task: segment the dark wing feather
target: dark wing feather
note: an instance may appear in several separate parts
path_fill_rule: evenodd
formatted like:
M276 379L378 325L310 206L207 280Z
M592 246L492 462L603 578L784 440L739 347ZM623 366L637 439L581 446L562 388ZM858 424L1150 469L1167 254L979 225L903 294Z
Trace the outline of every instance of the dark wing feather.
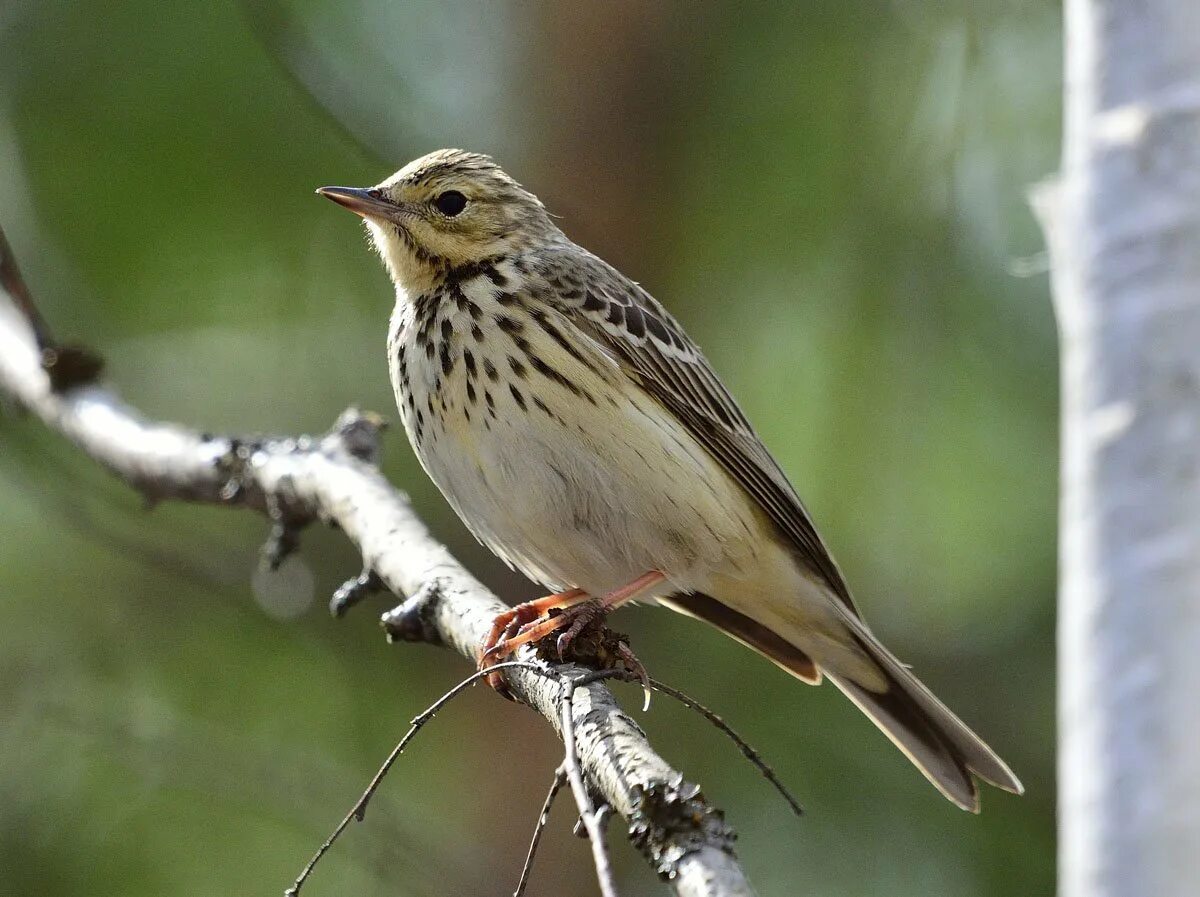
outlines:
M679 593L658 600L663 604L685 614L707 622L759 652L801 680L813 685L821 684L822 673L810 657L765 626L702 593Z
M641 287L598 258L575 246L547 250L538 261L542 272L555 287L551 298L633 379L683 423L698 442L706 448L762 508L792 544L801 562L818 575L855 615L859 614L837 565L823 543L797 493L695 343L661 305Z

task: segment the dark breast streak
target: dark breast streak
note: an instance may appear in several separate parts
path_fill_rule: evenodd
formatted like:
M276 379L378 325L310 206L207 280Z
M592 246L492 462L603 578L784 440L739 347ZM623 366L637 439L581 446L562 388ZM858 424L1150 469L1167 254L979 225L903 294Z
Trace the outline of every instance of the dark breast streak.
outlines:
M602 399L551 363L560 350L595 374L604 375L564 331L566 324L537 301L536 295L545 285L534 288L520 266L497 258L488 262L452 270L435 289L411 299L396 332L392 347L394 384L411 440L418 453L425 449L432 428L443 429L452 414L489 432L500 413L542 414L566 425L552 409L558 393L594 408Z

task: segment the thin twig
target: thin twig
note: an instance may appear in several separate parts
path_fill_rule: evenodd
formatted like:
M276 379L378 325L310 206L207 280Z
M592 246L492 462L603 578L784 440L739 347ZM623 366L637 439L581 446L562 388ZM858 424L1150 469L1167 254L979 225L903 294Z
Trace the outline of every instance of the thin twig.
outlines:
M50 332L49 326L34 302L30 291L17 263L15 256L2 230L0 230L0 286L7 291L12 302L21 312L27 321L34 335L38 349L43 350L53 347L56 343Z
M754 748L720 716L706 706L682 691L655 679L646 676L643 671L607 669L590 672L574 679L576 687L595 681L617 680L627 682L638 682L670 697L702 716L732 741L746 758L773 786L788 804L796 816L804 816L803 807L758 751Z
M519 667L543 674L543 670L535 664L524 661L509 661L496 664L475 672L444 694L423 712L413 719L410 728L389 755L356 803L318 849L290 888L285 891L285 897L297 897L302 887L319 862L349 825L351 821L363 821L368 804L383 780L403 751L423 726L427 723L448 703L477 681L500 669Z
M512 897L522 897L526 889L540 841L548 822L551 810L558 793L566 782L567 775L564 768L561 764L555 771L553 779L535 826L529 847L517 886Z
M598 674L588 674L587 676L575 678L564 676L560 678L560 715L565 754L563 764L583 822L588 834L601 893L605 897L618 897L603 829L600 825L579 765L573 717L571 710L574 691L585 680L595 681ZM600 671L604 673L617 671Z
M15 256L2 230L0 230L0 287L7 293L30 327L39 353L41 366L49 377L52 388L58 391L93 382L103 370L103 359L87 347L77 343L63 344L54 339L46 320L40 312L17 263Z
M735 743L741 752L773 786L789 805L796 816L802 816L804 811L800 803L778 777L770 765L764 760L759 752L750 745L727 723L718 715L707 707L683 692L652 678L648 680L652 688L672 698L700 714Z

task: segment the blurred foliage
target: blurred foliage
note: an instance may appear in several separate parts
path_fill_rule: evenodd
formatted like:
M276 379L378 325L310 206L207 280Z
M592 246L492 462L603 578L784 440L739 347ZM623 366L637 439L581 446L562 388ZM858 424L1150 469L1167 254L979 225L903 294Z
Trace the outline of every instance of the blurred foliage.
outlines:
M228 2L7 0L0 13L0 216L52 323L106 352L112 382L145 412L223 431L320 432L349 403L390 411L382 347L391 294L384 275L346 214L311 196L321 183L372 184L415 155L444 144L490 151L562 216L564 229L655 291L697 337L806 497L877 631L1013 764L1030 791L1023 800L988 791L979 819L955 811L833 689L805 689L750 652L690 621L650 609L625 610L619 620L656 676L686 687L742 729L801 795L810 813L799 822L705 725L659 700L643 721L657 744L727 809L762 895L997 895L1050 893L1054 876L1052 640L1055 566L1056 370L1050 308L1036 234L1023 191L1057 163L1059 14L1050 0L555 4L292 0ZM136 498L28 420L0 417L0 863L0 894L279 893L352 800L411 717L467 669L446 651L383 644L369 607L334 625L321 606L358 560L337 534L312 531L286 579L253 577L262 521L208 508L142 508ZM496 895L510 890L559 746L530 713L474 691L426 731L305 893ZM385 467L460 556L512 599L536 592L476 547L393 433ZM565 801L555 814L530 895L593 895L590 865ZM614 835L623 895L663 894L638 858Z

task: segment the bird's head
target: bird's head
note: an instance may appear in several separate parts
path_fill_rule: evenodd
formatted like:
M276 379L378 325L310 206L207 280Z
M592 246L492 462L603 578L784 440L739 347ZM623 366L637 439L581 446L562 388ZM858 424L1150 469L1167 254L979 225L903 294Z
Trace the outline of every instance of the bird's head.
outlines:
M371 188L323 187L316 191L362 217L393 281L408 291L423 291L449 270L491 258L517 253L562 237L540 201L509 176L488 156L449 148L418 158L379 184Z

